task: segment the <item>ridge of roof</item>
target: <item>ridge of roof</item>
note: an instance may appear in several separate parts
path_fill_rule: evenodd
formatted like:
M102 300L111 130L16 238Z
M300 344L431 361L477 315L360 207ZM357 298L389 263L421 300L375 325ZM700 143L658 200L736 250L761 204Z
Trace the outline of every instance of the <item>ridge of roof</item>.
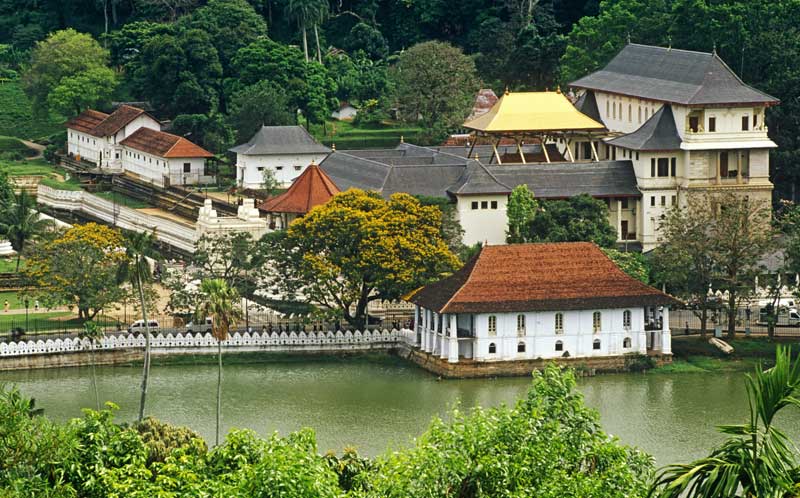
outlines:
M466 121L462 126L469 129L485 133L566 130L605 130L605 126L579 111L560 91L554 92L525 92L505 93L492 107L489 111L471 120Z
M663 104L652 116L633 132L610 139L606 143L631 150L648 151L678 150L682 141L677 129L671 104Z
M150 154L166 158L182 158L201 157L206 158L213 157L213 154L196 144L180 136L159 130L155 130L145 127L141 127L119 142L119 144ZM179 145L185 149L178 151Z
M282 125L270 126L262 125L247 142L230 148L229 151L245 155L268 155L298 153L305 154L315 154L330 153L331 149L319 143L303 126L295 125Z
M257 207L261 210L267 212L280 212L305 214L314 207L325 203L341 191L335 183L317 164L311 163L294 181L287 191L279 195L267 199Z

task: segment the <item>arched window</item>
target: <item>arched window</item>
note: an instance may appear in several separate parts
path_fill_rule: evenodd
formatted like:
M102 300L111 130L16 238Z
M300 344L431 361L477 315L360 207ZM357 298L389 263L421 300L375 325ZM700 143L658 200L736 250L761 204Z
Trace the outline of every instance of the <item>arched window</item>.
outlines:
M642 121L642 110L640 105L638 108L638 121L641 125Z
M632 122L632 106L630 103L628 106L628 121L631 122Z
M520 314L518 315L517 316L517 332L518 336L524 336L526 332L526 325L525 316L524 314Z
M555 333L559 334L563 333L564 329L564 320L563 313L557 312L559 313L555 313L554 325Z
M563 351L563 342L559 340L560 341L556 341L555 346L555 351Z
M617 108L616 103L612 103L613 117L615 119L616 119L617 113Z
M606 101L606 117L608 117L610 113L609 108L610 102L608 101Z
M595 339L593 342L593 350L600 350L601 348L601 342L599 339Z
M631 311L626 309L623 313L623 327L628 331L631 327L632 320L631 319Z
M489 354L495 354L496 352L496 344L494 343L490 343L488 349Z
M596 333L601 331L602 319L602 317L601 312L597 311L596 310L593 314L593 331Z
M523 342L519 342L517 346L517 352L520 353L524 353L526 349L526 344Z
M627 337L623 339L623 348L631 348L631 338Z
M488 317L488 334L491 336L495 336L497 333L497 317L494 315L492 315Z

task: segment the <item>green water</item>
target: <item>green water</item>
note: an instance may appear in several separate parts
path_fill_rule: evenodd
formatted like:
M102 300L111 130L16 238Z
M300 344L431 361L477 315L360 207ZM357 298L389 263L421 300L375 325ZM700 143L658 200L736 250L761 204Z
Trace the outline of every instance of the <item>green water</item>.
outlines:
M277 362L227 365L224 371L223 396L223 419L225 431L231 427L250 428L264 434L277 431L283 434L307 426L316 429L320 451L338 450L350 444L369 456L408 444L423 432L432 416L445 416L455 403L468 407L511 402L525 392L530 380L522 378L441 381L424 371L391 358L376 360L353 359L334 361ZM599 411L605 431L654 455L659 465L700 457L722 438L714 431L714 424L742 422L745 414L745 393L742 373L710 373L706 374L619 374L580 379L579 385L588 405ZM191 427L208 439L213 439L216 372L215 364L193 365L153 366L147 412L166 421ZM94 406L89 367L0 373L0 382L17 383L26 394L35 397L48 416L61 420L81 415L80 408ZM119 420L132 420L137 413L140 367L98 367L99 389L103 400L112 400L120 406ZM796 440L800 441L800 413L795 411L778 422Z

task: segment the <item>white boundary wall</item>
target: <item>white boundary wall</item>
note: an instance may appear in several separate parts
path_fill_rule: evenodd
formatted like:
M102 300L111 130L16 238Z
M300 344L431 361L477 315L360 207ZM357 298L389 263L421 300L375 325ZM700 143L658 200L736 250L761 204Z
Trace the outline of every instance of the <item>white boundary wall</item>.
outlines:
M155 238L179 249L193 253L198 236L194 227L155 216L149 215L128 207L117 204L84 191L59 190L40 184L37 188L37 202L46 206L69 211L79 211L110 224L115 223L120 228L133 231L152 233L155 229Z
M223 350L230 351L319 352L332 352L377 349L391 349L402 343L414 345L414 332L405 329L399 330L389 330L363 331L309 332L235 333L222 343ZM34 355L60 354L94 350L110 350L141 349L145 347L145 335L121 334L105 336L93 344L87 339L54 339L0 343L0 357L14 357ZM178 333L174 335L170 334L151 335L151 350L153 354L200 354L217 352L217 340L209 333Z

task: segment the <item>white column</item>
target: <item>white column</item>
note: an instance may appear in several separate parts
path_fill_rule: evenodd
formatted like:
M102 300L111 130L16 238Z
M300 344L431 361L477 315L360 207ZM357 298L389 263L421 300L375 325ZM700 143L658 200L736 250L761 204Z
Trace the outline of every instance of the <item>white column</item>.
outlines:
M661 345L663 354L671 354L671 331L669 325L669 310L667 306L664 306L662 314L662 336Z
M413 320L414 328L414 345L419 347L422 337L421 330L419 320L420 316L419 307L420 306L415 304L414 309L414 322Z
M438 322L439 324L438 313L431 311L431 318L433 322L432 331L433 342L432 349L432 354L437 354L438 338L437 336L438 332Z
M422 328L423 338L423 350L426 352L430 352L430 340L428 326L429 328L429 310L423 307L422 312L422 322L423 330Z
M621 199L617 199L617 236L617 240L622 240L622 203Z
M448 315L441 315L441 319L440 342L440 349L439 351L441 359L448 359L447 348L448 344L449 345L447 336L448 320Z
M459 354L458 348L457 329L457 315L455 314L448 315L450 325L449 330L448 363L457 363Z
M638 340L638 354L647 354L647 333L645 330L646 316L646 308L642 308L641 320L639 320L638 329L639 327Z

